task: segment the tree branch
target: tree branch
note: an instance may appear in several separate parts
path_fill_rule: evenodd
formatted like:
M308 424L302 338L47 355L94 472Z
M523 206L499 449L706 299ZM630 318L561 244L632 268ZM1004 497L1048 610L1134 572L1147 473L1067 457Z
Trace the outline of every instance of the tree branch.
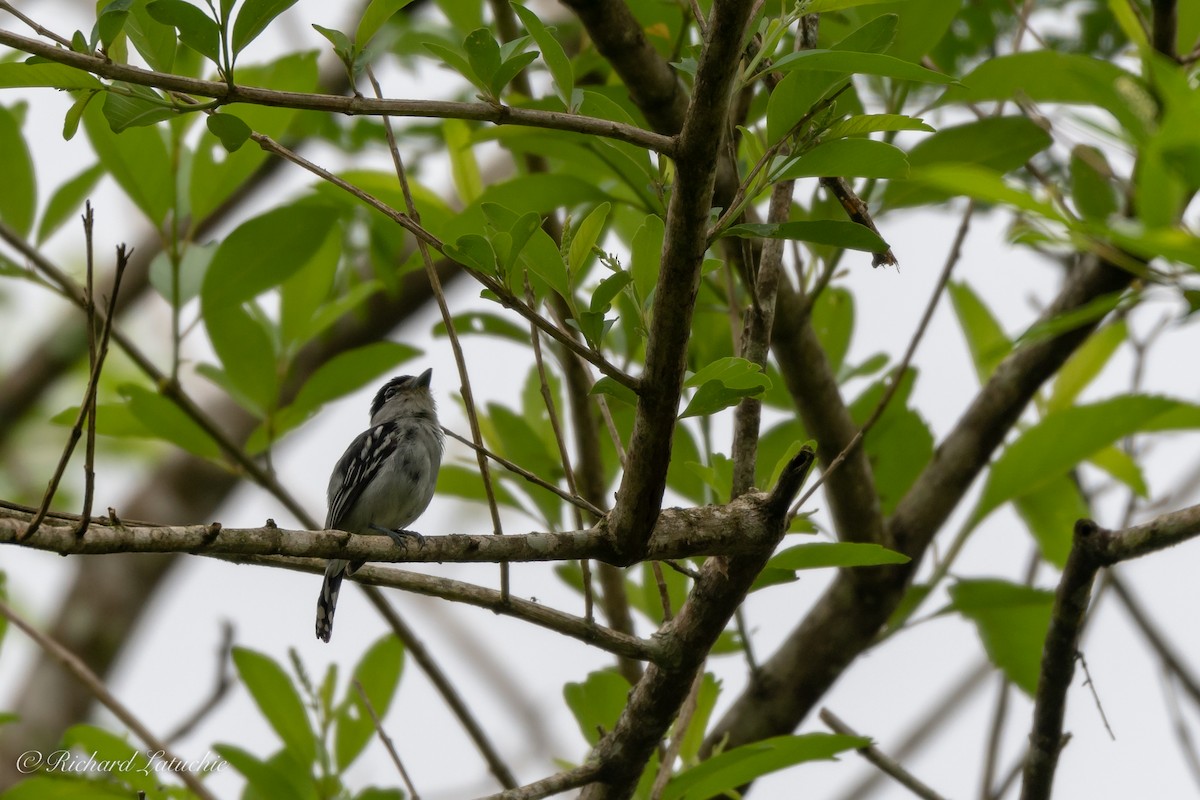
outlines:
M573 638L619 656L645 661L673 659L674 655L659 642L645 640L600 626L586 620L537 603L510 596L506 599L500 592L472 584L430 575L368 564L355 570L348 578L363 585L395 589L475 606L518 619ZM278 556L216 555L220 559L235 563L277 567L322 575L326 566L325 559L301 559Z
M709 558L703 565L693 588L678 614L661 628L656 639L669 648L671 660L649 664L641 681L635 686L613 730L601 739L588 759L601 767L600 781L589 786L581 795L582 800L614 800L631 796L644 767L683 704L697 674L713 646L786 530L788 509L813 464L814 454L807 446L785 467L778 484L763 504L774 537L756 553L741 556ZM709 30L719 27L715 21Z
M1161 516L1147 523L1117 531L1107 530L1086 519L1076 522L1072 547L1060 579L1043 651L1034 711L1029 753L1025 762L1021 800L1049 800L1059 754L1064 743L1063 730L1067 694L1073 676L1079 638L1085 621L1095 576L1101 568L1167 548L1200 535L1200 505Z
M99 517L91 520L92 532L81 541L73 535L74 515L60 514L48 519L31 535L25 536L30 526L30 510L4 502L0 507L0 543L13 544L62 554L187 553L206 555L273 555L378 562L430 563L477 563L538 562L589 558L625 566L622 555L612 547L605 520L589 530L502 536L455 534L431 536L399 546L388 537L332 531L288 530L272 526L257 528L223 528L219 524L175 526L127 523ZM646 546L647 557L654 560L755 553L772 542L775 533L767 493L749 493L727 505L664 509Z
M677 143L675 180L666 220L661 265L657 280L639 397L625 471L610 520L615 547L634 558L644 550L661 505L686 361L687 348L703 259L707 249L706 234L722 137L713 132L724 131L736 72L730 65L737 63L752 3L741 0L714 3L708 36L699 60L692 99Z
M770 658L706 739L706 748L727 737L727 748L793 731L848 665L873 643L875 636L899 603L930 542L1013 425L1034 393L1062 364L1094 329L1091 323L1015 350L1001 363L936 451L933 459L898 505L888 525L894 545L913 560L907 565L865 570L842 570L801 623ZM1096 257L1084 257L1041 319L1047 320L1129 285L1131 275ZM782 305L777 320L787 317Z
M515 107L492 103L389 99L271 90L151 71L63 48L0 29L0 44L109 79L214 99L224 104L240 103L336 113L352 116L397 116L484 121L499 125L515 125L573 132L624 141L670 157L675 149L675 139L627 124L574 114Z

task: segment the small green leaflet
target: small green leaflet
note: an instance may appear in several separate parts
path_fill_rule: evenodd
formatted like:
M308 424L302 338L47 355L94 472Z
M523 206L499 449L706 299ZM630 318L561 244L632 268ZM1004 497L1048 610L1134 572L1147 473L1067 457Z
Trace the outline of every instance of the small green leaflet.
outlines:
M701 416L711 414L736 404L743 398L760 394L771 385L770 379L764 374L759 366L741 358L726 357L710 364L693 375L684 385L691 387L699 387L680 417Z
M722 237L731 236L743 238L767 238L796 240L869 252L881 252L887 250L889 246L878 234L863 225L843 220L812 220L781 223L748 223L731 226L721 233Z

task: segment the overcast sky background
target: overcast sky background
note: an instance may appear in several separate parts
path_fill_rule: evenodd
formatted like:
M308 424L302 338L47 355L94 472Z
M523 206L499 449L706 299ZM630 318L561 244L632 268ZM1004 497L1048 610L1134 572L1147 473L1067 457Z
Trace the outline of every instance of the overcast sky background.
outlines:
M355 661L387 628L357 590L343 591L333 642L324 646L311 634L319 576L187 558L150 609L115 674L111 689L156 733L172 729L212 688L221 619L234 621L237 642L285 662L293 646L317 681L330 661L340 662L343 681ZM606 653L542 629L485 611L393 592L394 603L462 692L522 783L554 772L554 759L581 760L587 747L561 697L561 686L612 664ZM1069 699L1067 726L1072 735L1055 782L1062 797L1126 798L1194 796L1196 787L1178 754L1159 667L1122 610L1102 600L1084 644L1085 656L1117 741L1111 741L1079 675ZM860 658L822 703L888 751L925 710L985 658L974 629L958 616L929 620ZM869 254L849 253L837 284L851 289L857 303L857 325L847 362L858 362L882 350L898 361L929 297L957 227L961 204L884 216L879 227L902 263L899 269L871 269ZM385 724L421 794L430 800L468 797L497 790L471 744L424 676L410 660ZM1005 244L1006 214L977 215L954 278L969 282L1014 337L1029 325L1057 286L1057 268ZM279 448L274 459L283 484L321 520L328 472L350 439L365 427L372 386L331 406ZM947 797L975 797L999 677L993 674L922 751L904 763ZM912 401L940 441L976 391L970 359L949 303L943 299L914 363L921 372ZM1194 616L1200 597L1198 545L1187 545L1121 568L1157 621L1191 665L1200 663ZM69 99L48 89L31 92L26 130L38 169L40 204L63 181L94 161L85 134L64 143L60 127ZM50 619L73 572L72 560L12 547L0 549L12 600L38 623ZM1032 540L1007 507L976 532L954 574L1020 579L1033 550ZM265 758L279 742L240 686L176 751L198 758L215 742L233 743ZM759 658L772 653L830 578L810 571L799 582L756 593L745 606ZM54 326L64 306L44 292L8 281L0 302L0 375L23 356L23 345ZM517 346L471 336L462 339L479 403L514 401L531 357ZM1144 390L1200 402L1195 324L1167 330L1145 366ZM464 433L452 356L445 340L430 338L438 313L431 305L392 337L426 350L404 372L434 367L434 390L445 425ZM841 763L806 765L763 781L752 796L831 798L872 770L851 753ZM346 29L342 6L304 0L246 52L246 61L266 60L303 40L311 48L325 47L308 22ZM139 242L146 225L107 178L95 194L98 254L109 254L117 241ZM512 593L582 615L582 599L553 576L551 565L512 565ZM1153 497L1168 490L1194 464L1197 436L1158 437L1146 476ZM243 485L215 516L224 526L297 525L272 497ZM415 527L426 534L491 532L486 509L438 496ZM113 506L154 467L148 462L98 473L97 508ZM143 302L123 325L148 346L164 341L168 308L156 297ZM419 82L393 73L384 90L394 96L442 97L455 90L447 72L429 68ZM0 687L19 687L34 651L24 636L10 630L0 658ZM352 786L399 784L384 748L374 742L352 770ZM83 26L77 3L45 2L18 5L61 34ZM1015 689L1001 770L1017 759L1028 731L1031 703ZM1084 397L1095 399L1128 390L1133 360L1125 346ZM746 683L743 658L722 655L708 662L724 685L717 718ZM496 587L498 567L448 564L429 568L437 574ZM71 223L46 248L61 263L79 264L83 234ZM1177 309L1166 301L1152 301L1133 311L1131 326L1141 336ZM451 308L486 307L473 283L459 282L449 293ZM1125 496L1116 491L1102 497L1095 515L1103 525L1116 525ZM231 771L211 783L219 796L230 796L240 781ZM58 432L50 433L51 448L32 457L44 471L57 456ZM446 462L475 463L464 447L448 441ZM530 521L506 512L506 532L532 530ZM424 164L426 182L438 187L445 165ZM336 152L325 150L314 159L326 167L338 166ZM193 334L188 350L203 361L207 347ZM1058 577L1043 567L1036 584L1051 589ZM908 797L900 787L886 786L876 797ZM77 403L74 386L61 390L63 407ZM309 178L290 167L292 186L306 187ZM27 35L22 25L5 15L0 25ZM867 385L861 381L844 388L849 400ZM825 730L813 715L800 730ZM10 106L21 93L0 93L0 102ZM961 512L945 527L951 536L961 521ZM714 438L727 453L728 434Z

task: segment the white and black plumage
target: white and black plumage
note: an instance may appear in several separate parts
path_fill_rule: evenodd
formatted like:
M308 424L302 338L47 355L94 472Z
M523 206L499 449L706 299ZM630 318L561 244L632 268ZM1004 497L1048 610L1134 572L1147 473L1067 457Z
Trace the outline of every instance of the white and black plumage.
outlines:
M433 496L443 448L443 438L430 388L431 368L418 376L403 376L392 379L379 390L371 405L371 426L354 439L334 468L328 487L328 513L324 528L360 534L385 534L396 540L420 535L404 529L423 513ZM339 589L344 575L361 565L342 560L331 560L328 564L317 608L316 636L324 641L329 642Z

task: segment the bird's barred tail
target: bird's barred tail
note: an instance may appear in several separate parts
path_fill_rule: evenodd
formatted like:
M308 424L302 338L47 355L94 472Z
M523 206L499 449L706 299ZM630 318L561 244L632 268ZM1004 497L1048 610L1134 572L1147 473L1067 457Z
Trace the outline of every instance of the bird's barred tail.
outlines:
M327 643L331 636L334 613L341 584L349 562L342 560L330 560L327 567L321 592L318 599L316 619L316 637Z

